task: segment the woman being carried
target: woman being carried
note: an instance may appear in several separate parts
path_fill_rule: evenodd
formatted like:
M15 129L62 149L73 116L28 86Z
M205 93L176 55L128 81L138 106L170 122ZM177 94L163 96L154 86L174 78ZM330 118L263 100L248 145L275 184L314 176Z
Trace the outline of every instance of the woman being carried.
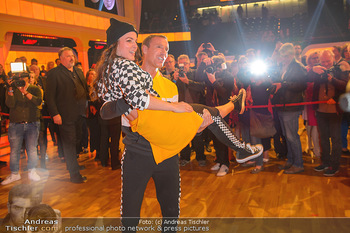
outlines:
M202 116L210 113L210 117L213 122L208 127L221 142L233 149L240 152L240 157L235 159L240 163L253 159L261 155L262 151L261 144L253 146L247 143L241 141L235 137L231 129L222 118L224 116L234 109L240 113L244 112L245 91L243 90L230 102L225 105L213 108L198 104L174 103L169 103L158 98L158 94L153 88L152 76L143 70L134 62L137 46L131 46L136 45L137 33L133 26L123 23L122 27L113 27L113 24L120 24L118 20L111 19L111 25L107 32L107 43L109 47L103 54L99 64L98 75L96 86L100 97L107 102L101 109L101 116L106 119L123 114L130 120L130 125L132 130L137 132L149 141L157 164L179 152L189 143L198 131L203 121ZM126 43L121 43L120 38L125 39ZM149 110L161 110L159 111L147 111Z

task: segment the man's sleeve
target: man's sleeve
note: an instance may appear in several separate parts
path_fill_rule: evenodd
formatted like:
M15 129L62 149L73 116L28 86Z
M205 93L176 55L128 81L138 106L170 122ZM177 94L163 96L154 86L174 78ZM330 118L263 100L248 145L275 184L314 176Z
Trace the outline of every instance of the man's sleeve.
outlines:
M41 105L42 101L43 98L42 93L39 87L36 87L32 89L31 92L28 92L32 95L32 99L30 100L33 104L37 106Z
M56 103L55 96L56 98L57 80L56 73L52 72L50 72L49 71L47 80L46 97L46 101L48 108L49 112L52 117L57 115L58 114L59 114Z

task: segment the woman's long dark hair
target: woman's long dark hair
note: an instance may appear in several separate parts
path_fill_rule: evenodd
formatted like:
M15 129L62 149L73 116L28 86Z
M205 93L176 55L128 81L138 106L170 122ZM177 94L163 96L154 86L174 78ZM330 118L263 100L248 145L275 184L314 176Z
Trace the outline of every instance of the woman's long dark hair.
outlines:
M118 42L116 42L108 47L108 48L104 50L99 60L96 65L96 68L95 68L97 76L95 80L93 85L96 90L96 92L101 92L104 94L108 91L109 83L108 77L110 73L111 69L114 59L118 57L117 54L117 48ZM105 87L103 90L99 90L97 84L101 80ZM108 70L106 70L107 68L108 66Z

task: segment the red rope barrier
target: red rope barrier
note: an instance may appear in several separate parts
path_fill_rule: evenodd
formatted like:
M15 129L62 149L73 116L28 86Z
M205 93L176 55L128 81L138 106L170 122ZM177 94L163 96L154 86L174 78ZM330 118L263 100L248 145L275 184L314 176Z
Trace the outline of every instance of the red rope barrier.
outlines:
M316 101L312 102L307 102L295 103L283 104L279 104L271 105L273 104L263 105L247 106L245 107L248 108L265 108L276 107L293 106L309 105L318 104L327 103L327 101Z
M8 113L4 113L0 112L0 115L6 116L10 116L9 115ZM51 119L51 117L49 116L42 116L43 119Z
M295 103L283 104L279 104L271 105L273 104L264 105L246 106L246 108L267 108L276 107L293 106L309 105L318 104L327 103L327 101L315 101L313 102L307 102ZM42 116L43 119L51 119L51 117L49 116ZM9 116L9 114L0 112L0 115Z

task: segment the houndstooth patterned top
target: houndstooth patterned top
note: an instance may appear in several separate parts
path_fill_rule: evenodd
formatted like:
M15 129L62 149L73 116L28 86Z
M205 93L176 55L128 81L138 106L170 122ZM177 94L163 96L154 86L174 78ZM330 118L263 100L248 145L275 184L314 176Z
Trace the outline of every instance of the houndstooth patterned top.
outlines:
M120 58L116 58L113 62L110 74L108 75L109 66L107 67L105 75L106 82L99 80L97 85L99 90L98 93L99 97L106 101L114 101L118 99L124 98L129 105L136 109L142 110L147 108L149 103L149 95L145 92L148 91L153 95L158 96L158 94L153 88L153 83L151 75L147 72L142 70L137 64L132 61ZM126 114L127 115L131 112L132 108L130 108Z

